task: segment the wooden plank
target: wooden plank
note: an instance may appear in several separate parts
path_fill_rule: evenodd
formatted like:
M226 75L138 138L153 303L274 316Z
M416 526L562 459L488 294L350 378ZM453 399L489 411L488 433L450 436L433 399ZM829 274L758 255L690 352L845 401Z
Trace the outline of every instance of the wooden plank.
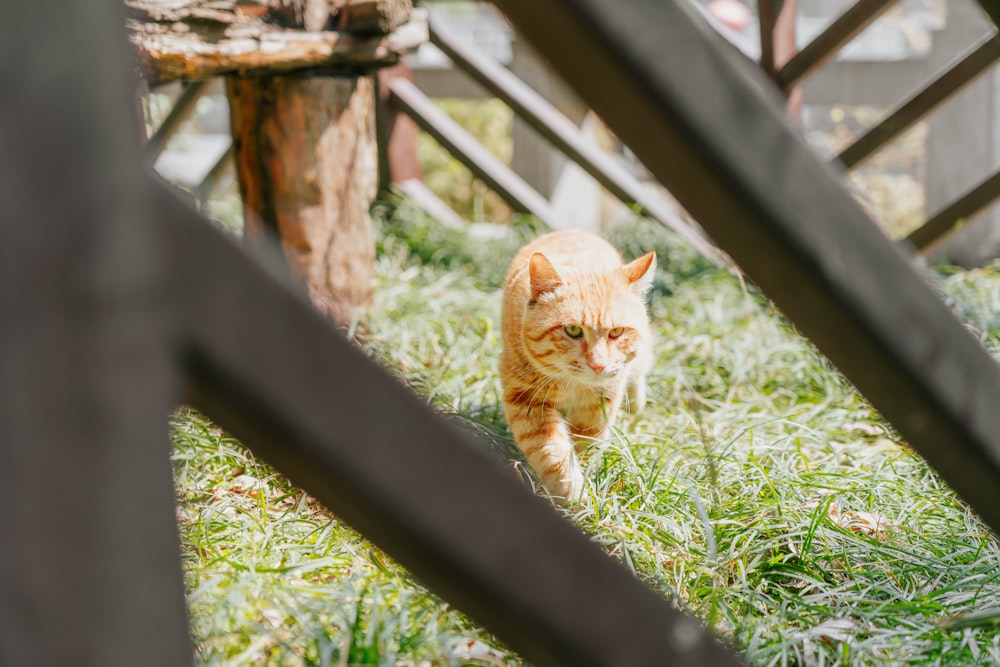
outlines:
M1000 36L995 35L984 40L966 55L960 57L930 83L915 93L897 107L891 114L868 131L835 158L847 168L852 168L891 141L939 106L954 96L1000 58Z
M571 3L539 3L528 0L497 0L509 18L624 141L633 146L642 161L789 317L994 529L1000 529L1000 410L1000 368L910 265L908 258L874 226L835 175L790 128L779 103L760 92L768 83L763 73L749 74L711 28L681 0L575 0Z
M998 171L932 216L920 227L908 235L904 241L916 248L923 254L930 252L949 234L957 230L958 226L963 220L974 217L992 205L1000 195L1000 171Z
M205 201L226 176L226 174L234 170L234 146L231 144L204 176L196 188L195 192L199 200Z
M159 223L181 270L173 286L181 316L177 331L187 355L189 400L410 570L425 584L494 632L533 665L587 667L618 665L660 667L673 664L721 667L738 664L732 656L670 603L649 589L559 515L548 501L534 495L483 446L430 410L425 403L336 332L330 324L242 253L234 242L206 224L162 187L156 208Z
M758 0L757 8L760 45L760 56L759 63L764 72L771 78L776 78L777 72L774 47L774 31L780 9L781 0Z
M179 129L183 122L189 118L194 111L198 100L202 97L207 90L211 82L210 80L190 81L184 87L167 116L149 139L143 149L144 157L151 163L155 162L166 146Z
M242 22L206 37L197 30L179 31L171 24L149 23L130 21L130 39L136 49L141 74L154 85L178 79L196 80L231 74L250 76L319 68L330 71L355 72L360 69L375 69L397 63L402 55L427 41L426 10L414 10L409 21L387 36L359 36L337 32L311 32L277 30L258 21Z
M6 83L0 125L0 374L0 504L4 509L4 533L0 543L0 663L27 667L61 665L86 667L175 666L193 663L186 616L166 418L179 396L179 373L174 365L166 297L164 248L150 223L153 217L139 163L139 132L133 108L133 85L121 3L61 3L56 2L0 3L0 79Z
M983 10L996 26L1000 27L1000 0L978 0L978 3Z
M704 235L698 227L684 220L650 193L623 167L592 142L586 140L578 128L552 105L500 64L464 46L439 23L430 25L430 41L481 85L509 105L513 111L541 135L580 166L619 200L629 205L638 205L643 212L678 234L701 254L718 265L726 265L729 261Z
M388 83L391 103L397 106L477 176L496 192L515 210L533 215L551 227L556 227L556 219L547 200L480 144L446 114L441 111L408 80L397 78Z
M844 46L894 4L897 0L860 0L833 21L825 30L793 57L778 72L777 81L784 90L790 90L813 72L835 56L837 51Z
M412 0L348 0L340 8L336 18L338 30L355 34L384 35L389 34L408 21L413 9Z

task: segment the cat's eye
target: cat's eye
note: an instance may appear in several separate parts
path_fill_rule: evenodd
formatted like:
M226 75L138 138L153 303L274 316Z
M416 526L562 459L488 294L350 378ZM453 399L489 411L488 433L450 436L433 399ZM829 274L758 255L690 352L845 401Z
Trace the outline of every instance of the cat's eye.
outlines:
M583 330L581 326L577 325L566 325L564 328L565 333L569 336L573 338L578 338L583 335Z
M612 329L608 333L608 337L611 339L615 339L621 336L624 332L624 327L617 327Z

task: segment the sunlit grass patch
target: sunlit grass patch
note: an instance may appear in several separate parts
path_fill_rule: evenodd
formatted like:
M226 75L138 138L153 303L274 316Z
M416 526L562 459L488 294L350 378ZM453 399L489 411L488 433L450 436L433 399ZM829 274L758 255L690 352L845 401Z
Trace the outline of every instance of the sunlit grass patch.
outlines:
M658 353L645 410L624 420L608 441L594 443L584 457L588 481L583 503L565 509L566 516L647 584L699 618L755 665L993 664L1000 661L1000 555L996 539L813 347L752 287L704 262L649 222L638 221L611 234L631 257L649 248L658 250L661 270L650 305ZM175 465L192 622L201 660L214 664L476 664L456 650L465 642L482 641L486 664L522 664L487 634L433 595L376 549L198 415L184 412L174 420ZM503 421L496 367L500 346L500 282L513 251L535 231L528 226L494 241L444 229L401 208L386 208L380 229L376 306L364 321L366 350L463 428L472 430L530 486L532 481ZM941 275L937 287L990 350L1000 341L1000 273L987 270Z

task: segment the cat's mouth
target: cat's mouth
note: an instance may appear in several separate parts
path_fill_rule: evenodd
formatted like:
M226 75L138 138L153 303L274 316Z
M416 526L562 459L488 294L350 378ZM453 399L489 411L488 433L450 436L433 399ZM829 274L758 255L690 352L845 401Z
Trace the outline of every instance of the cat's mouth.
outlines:
M575 377L584 382L596 386L603 386L616 379L621 369L620 367L603 367L600 371L589 366L575 368Z

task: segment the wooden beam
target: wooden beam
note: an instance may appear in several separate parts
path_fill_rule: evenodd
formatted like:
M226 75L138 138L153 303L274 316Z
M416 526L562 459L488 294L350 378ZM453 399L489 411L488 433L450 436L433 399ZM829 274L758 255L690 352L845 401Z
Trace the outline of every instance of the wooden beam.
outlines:
M526 0L498 0L498 4L521 32L628 145L714 239L841 370L910 443L994 529L1000 529L1000 409L1000 367L911 266L908 258L878 230L829 167L818 162L811 149L792 131L778 102L760 92L770 85L763 73L751 74L711 28L681 0L579 0L543 3Z
M195 109L197 101L205 94L211 82L210 80L200 80L187 82L170 111L143 148L144 157L151 163L155 162L166 146L179 129L183 122L188 119Z
M176 259L176 295L190 400L270 463L381 547L428 586L494 632L533 665L558 667L647 666L735 666L735 659L662 596L653 592L556 512L549 501L536 496L469 434L455 428L343 337L305 303L249 259L230 239L208 225L162 187L157 199L158 225Z
M579 165L614 196L627 205L637 205L640 210L684 238L694 249L717 265L727 265L729 261L705 236L697 226L684 220L655 197L624 168L597 146L585 139L575 124L503 66L463 45L440 24L434 23L430 30L430 40L455 63L486 89L508 104L514 112L542 136Z
M1000 59L1000 36L994 35L987 38L937 76L932 82L916 92L894 110L891 114L868 131L839 154L835 159L848 168L854 167L909 128L915 123L955 95L992 65Z
M388 83L390 103L397 106L477 176L496 192L515 210L533 215L551 227L556 226L556 219L547 200L480 144L441 110L407 79L397 78Z
M961 222L982 212L995 202L1000 195L1000 172L996 172L960 197L933 215L920 227L908 235L904 241L926 254L934 249L946 236L955 231Z
M154 216L139 158L140 146L129 54L123 35L124 15L122 3L0 3L0 79L6 84L0 123L0 384L0 504L4 509L4 534L0 542L0 664L30 667L71 664L80 667L173 667L193 664L186 613L166 419L180 395L180 373L175 364L167 292L165 249L151 223Z
M774 30L781 7L781 0L758 0L757 6L758 16L759 37L761 46L759 63L764 72L772 79L776 79L777 71L774 47Z
M416 48L427 40L426 11L414 10L409 21L388 35L359 36L338 32L313 32L276 30L259 21L243 21L213 32L208 39L203 33L193 29L177 30L174 24L129 21L130 39L136 49L141 74L154 85L177 79L195 80L230 74L249 76L287 72L303 69L322 69L330 71L352 72L389 66L397 63L402 55Z
M781 68L777 75L777 81L784 90L788 91L810 74L836 55L837 51L849 42L895 3L897 0L859 0L837 18L819 35L815 38Z

